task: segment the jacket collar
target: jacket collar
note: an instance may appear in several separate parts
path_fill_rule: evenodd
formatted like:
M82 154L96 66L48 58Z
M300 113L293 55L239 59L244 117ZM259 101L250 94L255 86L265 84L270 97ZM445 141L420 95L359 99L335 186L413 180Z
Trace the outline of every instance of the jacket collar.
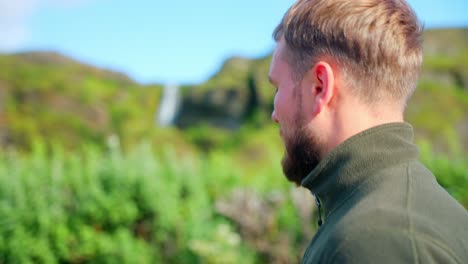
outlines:
M359 133L351 137L342 143L325 156L314 170L302 181L301 185L307 188L320 199L323 205L326 217L347 198L349 194L367 179L374 176L377 171L410 160L417 159L419 152L417 147L412 143L413 139L413 130L411 125L407 123L390 123L374 127Z

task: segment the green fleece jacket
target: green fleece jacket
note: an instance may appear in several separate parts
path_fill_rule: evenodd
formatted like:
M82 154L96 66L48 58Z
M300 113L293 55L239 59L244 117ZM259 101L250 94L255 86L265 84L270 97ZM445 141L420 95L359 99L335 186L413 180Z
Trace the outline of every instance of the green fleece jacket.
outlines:
M468 212L440 186L431 172L418 161L418 149L413 143L413 129L408 123L392 123L375 127L360 133L350 138L331 151L309 175L302 181L302 185L307 188L320 200L324 210L324 221L305 253L302 263L468 263Z

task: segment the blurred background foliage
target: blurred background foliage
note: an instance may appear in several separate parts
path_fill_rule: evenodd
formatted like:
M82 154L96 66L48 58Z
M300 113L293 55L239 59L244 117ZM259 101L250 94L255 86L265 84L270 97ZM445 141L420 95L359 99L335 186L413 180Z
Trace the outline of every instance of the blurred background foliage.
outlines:
M56 53L30 52L25 54L0 54L0 263L297 263L316 230L316 210L310 193L288 183L282 175L280 163L283 151L277 128L270 120L274 91L267 79L270 57L251 59L236 57L227 60L218 73L203 84L180 86L180 105L171 127L159 127L156 119L163 92L163 85L140 85L122 74L92 67ZM420 158L434 173L441 185L466 208L468 208L468 54L468 30L464 29L429 30L425 34L425 60L418 88L408 106L406 118L415 127L415 139L421 150Z

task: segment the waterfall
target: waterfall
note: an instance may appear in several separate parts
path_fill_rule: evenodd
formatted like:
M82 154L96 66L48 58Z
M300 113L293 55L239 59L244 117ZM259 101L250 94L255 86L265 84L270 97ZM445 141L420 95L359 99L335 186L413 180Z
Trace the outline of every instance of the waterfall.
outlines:
M157 124L162 127L168 126L172 125L175 119L178 110L180 99L180 95L179 86L175 85L167 85L164 87L162 99L160 103L157 119Z

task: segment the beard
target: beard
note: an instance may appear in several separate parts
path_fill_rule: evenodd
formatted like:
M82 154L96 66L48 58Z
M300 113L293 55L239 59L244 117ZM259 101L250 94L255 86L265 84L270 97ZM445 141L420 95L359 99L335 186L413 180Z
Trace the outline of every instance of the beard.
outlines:
M295 183L299 186L304 178L319 164L320 160L319 150L320 146L318 138L310 133L310 131L303 127L293 130L292 135L286 136L286 134L284 139L285 143L285 154L282 160L282 164L283 172L288 180Z

